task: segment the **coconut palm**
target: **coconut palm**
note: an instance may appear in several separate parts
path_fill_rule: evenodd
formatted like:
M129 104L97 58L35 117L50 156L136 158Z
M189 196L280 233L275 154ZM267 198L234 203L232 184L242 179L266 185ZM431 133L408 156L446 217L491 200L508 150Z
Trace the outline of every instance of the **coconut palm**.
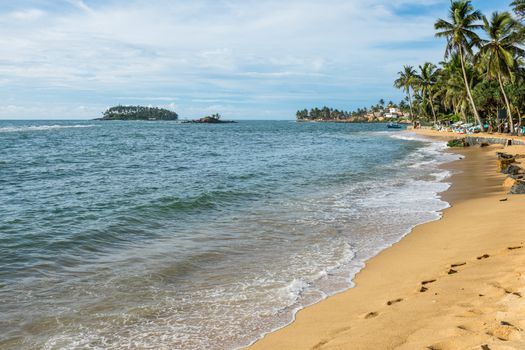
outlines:
M490 22L485 16L483 19L484 24L483 28L490 40L483 40L480 49L478 56L481 66L489 78L497 79L506 106L511 132L514 132L514 128L512 114L512 109L505 88L504 82L512 80L514 75L515 65L515 56L524 56L525 52L519 46L518 37L519 25L508 12L493 12Z
M463 79L462 69L460 59L458 53L453 53L448 61L440 62L442 68L440 69L436 89L437 90L435 95L441 98L442 106L445 109L452 109L453 113L461 115L463 121L468 122L467 113L470 107L470 104ZM477 75L472 65L467 64L466 69L467 77L470 88L477 83Z
M419 89L420 93L425 105L430 104L431 109L433 117L435 123L437 122L437 118L434 105L434 96L436 91L436 87L438 75L438 71L436 66L430 62L426 62L423 66L419 66L420 74L416 75L415 80L415 86Z
M412 99L410 89L414 87L416 72L412 66L405 65L402 71L398 72L399 78L395 80L394 85L396 88L401 89L407 94L410 110L410 117L413 118L413 112Z
M451 2L448 21L440 18L435 24L435 29L437 30L436 37L443 37L447 39L447 44L445 52L445 58L455 52L459 55L462 68L463 80L468 97L477 123L482 125L476 106L473 99L466 71L465 64L466 59L474 54L472 48L479 43L480 39L475 31L483 27L477 22L482 19L482 15L480 11L474 10L471 1L461 0L456 0Z
M522 19L525 18L525 0L516 0L511 3L513 10L516 14L518 16Z

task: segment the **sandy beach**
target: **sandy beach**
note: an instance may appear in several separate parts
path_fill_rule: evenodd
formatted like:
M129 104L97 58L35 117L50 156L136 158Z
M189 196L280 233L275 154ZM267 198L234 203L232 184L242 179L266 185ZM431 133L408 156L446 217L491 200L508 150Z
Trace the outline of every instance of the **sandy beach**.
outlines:
M452 182L450 189L441 196L452 206L444 211L442 219L419 226L399 242L368 261L365 268L355 277L355 287L300 311L291 325L267 335L248 349L435 349L525 349L525 307L525 233L524 220L525 196L509 195L503 185L505 176L496 171L496 153L504 146L494 145L486 148L474 147L454 151L463 155L462 159L445 166L456 174L446 180ZM525 154L525 146L512 146L505 149L508 153ZM448 137L445 135L424 131L427 136Z

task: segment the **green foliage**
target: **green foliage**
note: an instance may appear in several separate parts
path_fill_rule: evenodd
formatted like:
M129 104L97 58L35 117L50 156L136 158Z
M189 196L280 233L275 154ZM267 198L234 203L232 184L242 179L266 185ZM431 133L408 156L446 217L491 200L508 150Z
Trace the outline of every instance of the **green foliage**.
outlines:
M342 120L347 119L356 113L363 114L363 111L360 109L358 109L359 112L340 111L337 109L328 108L326 106L321 109L317 108L313 108L308 111L307 109L301 110L296 113L297 120ZM364 110L367 111L366 107Z
M435 21L436 37L446 39L445 52L445 60L436 66L429 62L419 66L419 72L415 72L412 66L404 66L394 83L395 88L403 89L407 95L407 100L420 121L433 119L460 120L467 122L475 121L479 125L488 123L492 126L501 124L496 117L499 110L506 110L511 132L516 124L522 124L521 116L525 111L525 27L508 12L494 12L488 18L473 7L470 0L452 0L447 18ZM525 0L517 0L512 3L514 12L523 20L525 16Z
M473 92L473 97L479 110L486 116L496 114L498 109L503 108L503 103L501 93L498 82L491 80L484 80L475 85Z
M447 146L450 147L468 147L469 145L464 138L460 139L456 139L448 141Z
M104 112L102 120L177 120L179 116L175 112L165 109L155 107L133 106L123 106L119 105L119 106L112 107Z
M525 0L516 0L511 3L511 6L514 12L518 17L522 19L525 18Z

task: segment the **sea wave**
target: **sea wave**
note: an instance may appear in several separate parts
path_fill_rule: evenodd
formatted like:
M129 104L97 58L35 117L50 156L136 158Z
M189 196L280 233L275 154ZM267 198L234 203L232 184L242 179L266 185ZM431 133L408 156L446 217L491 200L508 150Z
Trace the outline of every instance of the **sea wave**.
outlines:
M22 126L18 126L0 127L0 133L17 132L45 131L57 129L80 128L84 128L97 127L97 125L89 124L88 125L84 124L78 124L74 125L38 125Z

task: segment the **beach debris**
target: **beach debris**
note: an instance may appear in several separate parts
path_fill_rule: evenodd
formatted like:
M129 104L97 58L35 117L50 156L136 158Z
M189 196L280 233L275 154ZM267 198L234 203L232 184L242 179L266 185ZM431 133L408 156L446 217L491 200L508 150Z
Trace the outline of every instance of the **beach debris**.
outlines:
M509 250L514 250L521 249L524 247L522 246L515 246L511 247L506 248Z
M447 146L450 147L469 147L469 144L464 137L459 139L455 139L448 141Z

